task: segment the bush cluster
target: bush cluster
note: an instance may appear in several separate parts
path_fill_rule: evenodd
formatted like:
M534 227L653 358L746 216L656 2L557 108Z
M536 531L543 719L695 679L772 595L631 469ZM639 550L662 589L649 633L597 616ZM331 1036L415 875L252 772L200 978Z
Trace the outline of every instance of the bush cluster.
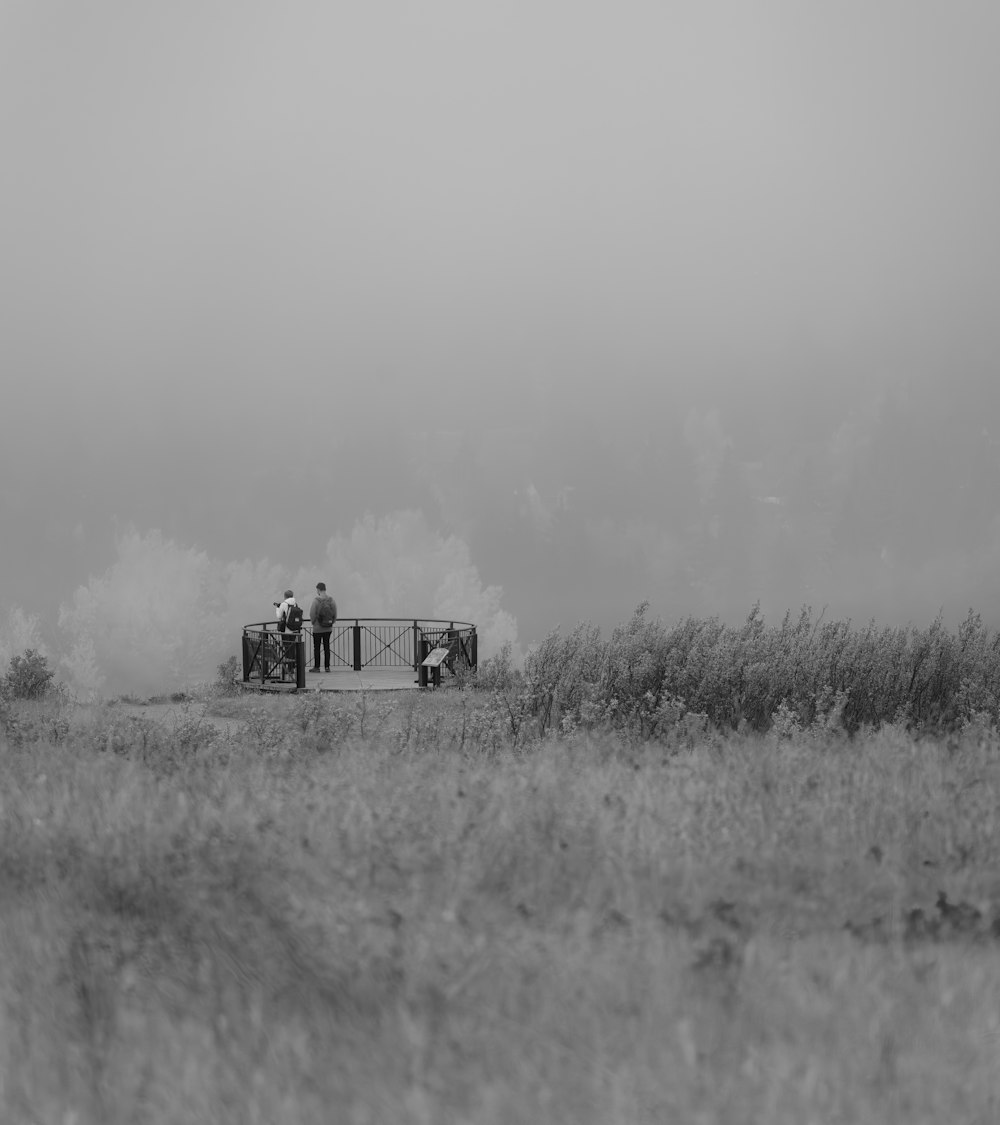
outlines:
M896 722L915 730L945 730L971 724L995 726L1000 713L1000 633L991 633L973 610L954 633L938 617L928 628L878 626L874 621L858 629L850 621L824 622L805 606L796 619L789 612L779 626L767 626L756 605L741 626L728 626L716 618L686 618L671 626L647 616L647 604L640 605L628 623L615 629L609 639L588 622L563 635L556 630L527 658L523 672L512 670L508 653L485 663L479 678L480 685L504 694L537 722L539 732L613 726L643 738L661 736L683 725L705 723L722 730L788 730L819 727L853 733L862 728Z
M54 672L49 669L46 657L32 649L28 649L21 655L12 657L7 671L0 682L0 696L9 699L39 699L54 690Z

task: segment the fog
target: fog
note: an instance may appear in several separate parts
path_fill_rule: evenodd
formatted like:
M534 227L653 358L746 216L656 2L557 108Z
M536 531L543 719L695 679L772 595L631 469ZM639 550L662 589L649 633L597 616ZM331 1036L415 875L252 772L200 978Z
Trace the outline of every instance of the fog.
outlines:
M7 2L0 9L2 415L0 419L0 656L40 646L81 691L163 690L212 671L288 584L307 596L322 577L348 615L456 616L478 621L489 652L509 639L520 648L586 618L610 629L643 601L665 619L696 613L741 619L756 601L770 618L807 603L835 618L955 622L971 606L998 625L992 594L1000 557L1000 321L1000 152L993 141L1000 9L986 2L700 3L460 2L147 5Z

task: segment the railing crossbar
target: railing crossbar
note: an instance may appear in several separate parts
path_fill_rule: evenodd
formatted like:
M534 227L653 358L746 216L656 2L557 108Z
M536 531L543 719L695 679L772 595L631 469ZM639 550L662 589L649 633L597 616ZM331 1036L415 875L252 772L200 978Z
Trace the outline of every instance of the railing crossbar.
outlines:
M406 659L406 654L395 648L395 644L409 634L410 630L409 626L398 627L396 634L384 642L382 637L378 636L372 628L365 626L364 630L375 642L381 646L376 652L372 653L363 665L368 666L385 652L390 651L402 660L404 664L408 665L412 662Z

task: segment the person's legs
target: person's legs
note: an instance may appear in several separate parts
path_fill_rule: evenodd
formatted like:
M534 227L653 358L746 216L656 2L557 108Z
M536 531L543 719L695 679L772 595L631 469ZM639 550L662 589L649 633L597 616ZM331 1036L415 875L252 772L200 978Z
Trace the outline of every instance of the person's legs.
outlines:
M322 635L322 642L324 658L325 670L329 673L331 665L330 644L331 632L324 632ZM318 665L318 655L317 657L317 667Z
M320 654L322 638L325 636L328 644L328 635L320 634L314 632L312 636L314 652L313 671L318 672L320 668Z

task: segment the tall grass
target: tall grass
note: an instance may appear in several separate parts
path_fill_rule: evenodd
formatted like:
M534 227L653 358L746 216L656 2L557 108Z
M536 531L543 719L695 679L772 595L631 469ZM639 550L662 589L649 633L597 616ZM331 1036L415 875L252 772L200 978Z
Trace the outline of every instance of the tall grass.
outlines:
M970 729L949 739L916 738L897 725L850 740L817 730L637 741L610 726L595 736L580 728L523 738L495 697L493 692L350 699L249 697L183 705L161 722L119 706L77 708L62 699L8 704L0 761L0 1120L68 1123L561 1122L923 1122L996 1120L999 1104L1000 746L992 733ZM638 652L642 625L615 636L616 652ZM585 636L577 658L590 683ZM645 685L641 660L629 674Z
M716 729L768 731L778 716L798 727L818 724L853 734L863 728L898 722L913 730L948 730L967 724L994 725L1000 716L1000 634L990 632L972 610L956 632L949 631L938 618L928 628L879 626L874 622L856 629L851 622L825 622L805 607L796 619L789 613L778 626L766 626L755 606L741 627L728 626L716 618L687 618L671 626L648 618L642 604L631 619L607 638L586 622L565 635L555 631L528 658L522 675L497 659L485 666L481 680L492 687L498 683L517 700L524 716L533 719L540 730L612 727L643 738L666 733L697 716Z

